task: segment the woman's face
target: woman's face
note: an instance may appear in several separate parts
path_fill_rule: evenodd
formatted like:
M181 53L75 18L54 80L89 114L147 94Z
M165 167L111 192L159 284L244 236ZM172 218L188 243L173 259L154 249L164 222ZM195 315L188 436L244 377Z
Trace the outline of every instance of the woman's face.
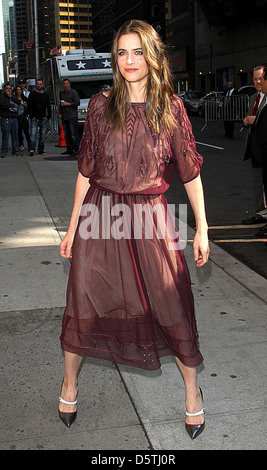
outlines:
M130 83L140 83L140 85L145 85L147 81L148 71L148 66L143 54L141 40L138 34L132 33L121 36L118 43L118 51L117 62L120 72L126 81Z

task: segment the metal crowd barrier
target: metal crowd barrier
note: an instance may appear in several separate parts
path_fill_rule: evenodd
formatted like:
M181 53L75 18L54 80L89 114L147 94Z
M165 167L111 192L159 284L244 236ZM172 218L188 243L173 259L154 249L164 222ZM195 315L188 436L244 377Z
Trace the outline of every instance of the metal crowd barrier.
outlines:
M221 122L228 121L242 122L247 115L248 111L249 99L249 95L235 95L229 97L225 96L218 98L215 100L206 100L204 103L205 120L205 124L201 130L201 133L205 128L209 122L213 122L217 121Z
M58 140L59 136L59 124L58 109L56 105L51 105L51 118L47 127L47 129L45 137L45 141L48 142L54 139L54 140Z
M235 95L229 97L225 96L218 98L215 100L207 100L204 102L205 124L201 130L201 132L205 129L209 122L221 122L228 121L243 122L243 120L247 115L248 111L249 99L249 95ZM51 105L51 116L45 137L45 141L48 142L53 139L58 140L59 136L59 124L58 109L56 105Z

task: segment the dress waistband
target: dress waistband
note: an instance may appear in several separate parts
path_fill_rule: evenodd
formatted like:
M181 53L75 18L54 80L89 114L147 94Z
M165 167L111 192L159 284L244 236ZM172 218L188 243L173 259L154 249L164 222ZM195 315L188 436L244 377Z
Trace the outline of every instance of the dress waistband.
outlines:
M161 195L163 194L161 193L156 192L154 193L148 193L144 191L134 192L116 191L112 190L108 188L103 187L94 182L90 183L91 187L101 190L101 191L124 196L137 196L137 195L149 197L157 197Z

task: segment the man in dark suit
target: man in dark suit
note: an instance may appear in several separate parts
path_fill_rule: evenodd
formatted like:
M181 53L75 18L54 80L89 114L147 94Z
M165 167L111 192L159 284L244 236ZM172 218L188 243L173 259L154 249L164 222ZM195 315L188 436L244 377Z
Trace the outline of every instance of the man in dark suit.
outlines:
M244 160L250 160L250 163L252 178L254 192L255 210L254 214L251 218L242 220L242 223L247 225L263 223L263 222L267 221L260 213L266 209L263 185L261 168L253 167L251 157L251 136L252 128L255 122L256 116L262 100L265 96L261 87L261 78L263 71L263 66L261 65L253 68L253 81L257 92L250 97L249 102L248 112L243 122L247 129L247 139L246 137Z
M225 137L233 138L235 123L234 118L236 117L234 116L235 110L235 103L233 98L232 97L237 94L237 89L236 91L233 84L230 80L227 84L227 88L225 92L224 105L224 113L225 119L224 123L225 133Z
M267 65L265 65L263 69L263 73L261 79L261 83L262 91L265 95L258 110L254 125L253 124L251 135L251 147L252 163L253 167L262 169L262 177L265 195L266 198L267 192L267 105L266 107L267 99ZM267 224L258 231L255 236L267 236Z

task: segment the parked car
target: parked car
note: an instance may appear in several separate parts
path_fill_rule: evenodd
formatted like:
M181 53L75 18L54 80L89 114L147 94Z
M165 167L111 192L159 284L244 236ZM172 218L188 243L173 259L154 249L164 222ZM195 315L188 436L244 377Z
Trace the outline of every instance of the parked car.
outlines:
M180 99L181 98L188 113L190 112L195 113L197 113L200 99L205 96L205 92L193 91L186 91L180 95Z
M215 106L218 110L218 114L219 113L223 103L222 97L223 99L224 93L221 91L211 91L202 98L200 99L198 107L198 113L200 117L203 117L205 112L205 103L206 101L210 101L215 102Z
M257 91L254 85L245 85L247 86L242 86L242 87L238 89L238 94L241 95L248 95L249 97L257 92Z
M80 100L80 104L78 108L78 128L80 136L82 136L85 122L87 110L90 99L91 98L81 98ZM95 92L109 90L111 86L109 84L105 84L99 89L101 90L94 90Z
M88 98L84 99L80 99L80 104L78 108L78 126L80 135L82 135L85 121L87 110L90 99Z

